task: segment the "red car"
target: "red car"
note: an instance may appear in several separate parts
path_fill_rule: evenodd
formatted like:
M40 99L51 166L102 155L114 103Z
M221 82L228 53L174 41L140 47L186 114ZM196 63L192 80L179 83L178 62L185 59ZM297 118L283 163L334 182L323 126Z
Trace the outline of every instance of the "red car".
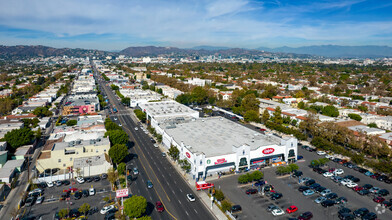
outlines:
M357 192L363 189L364 188L360 186L356 186L352 188L353 190Z
M381 203L386 200L385 199L385 198L377 196L378 197L376 197L372 200L377 203Z
M265 132L267 130L265 129L261 129L259 130Z
M246 193L247 195L251 194L255 194L259 191L256 189L249 189L245 191L247 192Z
M299 210L298 209L295 205L293 205L291 206L286 209L287 214L288 213L293 213Z
M333 173L335 170L335 168L331 168L330 167L329 172Z
M63 192L74 192L78 191L78 189L73 187L74 188L64 189Z
M164 211L164 207L162 203L159 201L157 201L156 204L156 210L161 213L162 212Z

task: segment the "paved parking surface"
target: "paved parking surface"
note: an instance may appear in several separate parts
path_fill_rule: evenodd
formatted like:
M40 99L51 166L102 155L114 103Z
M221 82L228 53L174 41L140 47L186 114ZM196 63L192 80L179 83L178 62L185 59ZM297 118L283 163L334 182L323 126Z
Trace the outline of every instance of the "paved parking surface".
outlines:
M213 181L216 185L216 187L221 189L228 199L235 204L242 205L242 213L238 213L238 219L260 219L260 217L271 219L286 219L289 217L298 217L299 214L309 210L314 214L314 219L338 219L337 213L339 205L326 208L314 202L315 199L321 195L317 194L309 196L304 196L298 189L300 185L298 179L287 176L277 176L275 173L276 168L266 168L262 170L264 173L264 179L274 186L276 191L283 194L283 198L276 201L272 201L266 196L260 194L246 195L245 191L250 188L256 188L249 185L245 186L241 186L237 183L238 175L223 177ZM365 207L378 215L378 219L392 219L392 211L380 207L376 208L378 204L372 201L374 195L365 196L361 196L352 190L344 186L339 185L331 180L313 171L308 165L311 160L321 158L316 154L299 148L299 154L304 156L304 160L297 163L304 175L311 178L321 185L331 190L335 193L348 199L348 203L344 205L353 211L359 208ZM392 193L391 185L376 180L366 176L356 171L335 163L331 161L327 164L331 167L344 169L345 173L340 176L352 175L361 179L358 184L361 186L368 183L378 187L387 189ZM265 209L271 204L275 204L284 210L291 205L296 205L299 209L296 213L275 217ZM388 200L392 197L392 195L384 197Z
M84 203L88 203L92 207L96 207L100 210L105 204L104 198L107 197L114 199L116 194L110 191L110 183L106 180L99 180L101 181L80 184L76 182L67 186L63 185L59 187L54 186L50 188L46 187L43 195L45 198L43 204L35 204L31 207L23 207L21 213L23 213L27 216L31 216L42 217L42 219L53 219L54 214L60 210L64 208L77 209ZM97 190L95 196L82 197L81 199L77 200L74 199L73 194L71 196L70 202L64 201L60 201L59 198L63 193L63 190L71 188L69 187L73 187L81 190L88 189L92 187ZM103 219L105 215L101 215L99 212L89 217L91 219Z

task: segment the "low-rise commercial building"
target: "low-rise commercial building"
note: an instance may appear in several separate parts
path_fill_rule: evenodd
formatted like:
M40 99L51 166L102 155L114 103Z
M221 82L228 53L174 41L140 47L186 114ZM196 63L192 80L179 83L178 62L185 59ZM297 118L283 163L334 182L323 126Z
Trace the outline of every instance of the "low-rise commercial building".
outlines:
M297 149L297 139L291 136L284 137L280 137L273 134L263 134L222 117L209 117L196 119L175 123L161 124L160 126L164 129L162 143L168 148L174 146L178 148L180 153L180 159L186 159L191 165L191 173L194 178L203 178L221 171L225 171L247 169L264 165L271 165L283 162L289 163L296 161Z

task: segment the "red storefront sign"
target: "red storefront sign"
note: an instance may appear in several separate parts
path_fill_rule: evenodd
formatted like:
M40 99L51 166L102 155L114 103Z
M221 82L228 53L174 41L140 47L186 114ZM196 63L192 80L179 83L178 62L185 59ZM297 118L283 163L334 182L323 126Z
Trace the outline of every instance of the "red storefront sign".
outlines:
M262 153L265 154L270 154L274 152L275 151L274 148L267 148L263 150Z
M263 163L265 163L265 160L260 160L256 161L253 161L252 164Z
M220 159L219 159L214 163L215 165L225 163L228 161L224 158Z
M186 156L189 158L192 156L188 153L190 152L186 152Z

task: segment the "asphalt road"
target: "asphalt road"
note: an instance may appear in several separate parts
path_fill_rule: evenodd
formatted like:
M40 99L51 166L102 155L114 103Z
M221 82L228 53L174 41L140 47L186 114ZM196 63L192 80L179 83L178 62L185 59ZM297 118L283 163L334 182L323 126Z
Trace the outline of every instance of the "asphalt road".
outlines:
M110 103L118 109L118 113L110 116L117 117L123 128L129 135L134 145L129 152L138 156L127 163L128 170L136 166L140 172L135 181L132 181L130 188L132 194L141 195L145 197L149 203L147 211L147 214L151 215L153 219L174 219L178 220L187 219L214 219L214 217L199 199L197 198L195 202L189 202L185 195L192 192L190 187L166 158L162 157L160 150L154 147L148 135L143 132L138 124L133 121L130 115L129 108L124 107L117 99L117 98L109 87L105 86L106 82L99 81L101 85L108 97ZM162 213L157 213L154 209L155 201L161 201L164 205L166 210ZM154 185L153 189L148 189L146 185L146 180L151 180ZM138 132L134 129L138 126ZM98 73L95 68L93 72Z

